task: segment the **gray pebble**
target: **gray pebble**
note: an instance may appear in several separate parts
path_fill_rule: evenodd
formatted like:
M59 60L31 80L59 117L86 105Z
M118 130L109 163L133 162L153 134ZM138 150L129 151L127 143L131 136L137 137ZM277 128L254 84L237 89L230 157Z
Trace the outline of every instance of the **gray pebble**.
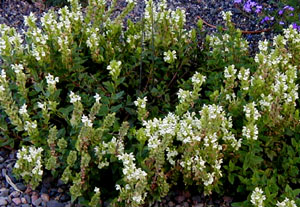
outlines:
M7 201L5 197L0 197L0 206L7 205Z
M22 183L16 183L16 187L17 186L19 190L24 191L26 190L26 186Z
M175 206L175 203L171 201L168 202L168 207L172 207Z
M38 200L33 201L33 205L35 206L38 206L42 203L42 199L40 198L36 199Z
M200 203L201 199L201 198L198 194L197 196L193 196L192 199L194 202Z
M0 157L0 163L4 162L5 159L1 156Z
M32 207L28 204L24 204L22 205L20 206L22 207Z
M9 195L14 198L15 198L20 196L20 192L16 191L14 191Z
M26 199L27 203L31 203L31 199L29 195L26 194L24 197Z
M176 196L175 200L179 203L182 203L185 199L185 197L181 195L177 196Z
M9 189L3 188L1 188L0 191L0 197L7 197L9 193Z
M12 199L13 203L15 203L16 205L20 205L22 202L20 198L14 198Z
M47 207L64 207L64 204L61 203L57 201L53 200L52 200L48 202L47 203Z

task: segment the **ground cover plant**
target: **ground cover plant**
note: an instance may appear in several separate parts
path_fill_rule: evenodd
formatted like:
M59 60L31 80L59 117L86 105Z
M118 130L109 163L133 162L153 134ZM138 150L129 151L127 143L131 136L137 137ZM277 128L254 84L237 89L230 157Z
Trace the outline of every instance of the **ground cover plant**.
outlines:
M231 22L231 12L222 13L227 30L207 37L202 46L198 44L197 37L203 35L202 22L198 22L198 28L188 31L184 28L185 14L183 10L167 10L165 1L155 4L151 0L147 1L144 18L135 24L128 20L125 28L123 19L135 6L134 1L127 1L127 7L113 21L111 17L116 1L109 6L102 0L90 0L84 13L77 0L70 0L70 7L65 7L56 12L51 10L43 15L40 26L33 15L24 18L27 29L23 38L12 28L1 24L0 53L2 60L0 82L1 130L2 146L9 145L18 150L14 173L34 189L38 186L45 171L51 171L54 176L69 184L72 201L88 206L100 206L105 199L113 206L141 206L148 205L166 195L172 186L182 181L187 188L194 187L208 195L213 193L230 194L244 199L234 206L300 206L299 169L300 132L299 117L299 97L300 33L291 25L271 41L260 41L259 51L254 58L248 57L248 43L242 38L241 31L235 28Z

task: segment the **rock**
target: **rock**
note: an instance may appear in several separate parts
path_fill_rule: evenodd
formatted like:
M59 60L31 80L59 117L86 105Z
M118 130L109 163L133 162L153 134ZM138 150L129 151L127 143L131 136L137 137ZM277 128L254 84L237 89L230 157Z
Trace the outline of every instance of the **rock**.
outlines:
M40 198L37 199L31 203L35 206L39 206L42 202L42 199Z
M53 188L54 189L51 189L49 194L51 198L52 197L55 197L56 196L58 192L57 189Z
M170 201L168 203L168 207L172 207L175 206L174 202Z
M47 203L47 207L64 207L64 204L61 203L57 201L53 200L52 200L48 202Z
M49 195L45 193L44 192L41 196L41 198L44 202L48 202L49 200Z
M180 196L176 196L175 199L178 203L182 203L185 199L186 198L182 195L178 195Z
M204 207L204 204L198 204L193 207Z
M34 191L31 197L31 199L32 203L36 201L38 198L38 194L35 192Z
M29 195L25 195L24 198L26 199L27 203L31 203L31 199Z
M4 206L7 205L7 201L5 197L0 197L0 206Z
M43 185L41 189L41 193L48 193L48 189Z
M3 188L1 188L0 191L0 197L7 197L9 193L9 189Z
M23 204L27 204L28 203L26 198L24 196L23 198L22 196L21 201Z
M184 202L183 205L183 207L189 207L189 203L188 202Z
M11 197L16 198L20 196L20 192L17 191L13 191L10 195Z
M20 205L22 202L20 198L14 198L12 199L13 203L15 203L16 205Z
M26 186L22 183L16 183L17 188L22 191L24 192L26 190Z
M61 198L60 196L60 201L62 202L66 202L71 200L71 197L67 194L62 194Z
M193 196L192 199L195 203L200 203L201 199L201 198L198 194L197 196Z
M5 159L1 156L0 157L0 163L4 162Z
M57 187L61 187L61 186L65 185L65 184L60 178L57 182Z
M22 207L32 207L28 204L24 204L22 205L20 206Z

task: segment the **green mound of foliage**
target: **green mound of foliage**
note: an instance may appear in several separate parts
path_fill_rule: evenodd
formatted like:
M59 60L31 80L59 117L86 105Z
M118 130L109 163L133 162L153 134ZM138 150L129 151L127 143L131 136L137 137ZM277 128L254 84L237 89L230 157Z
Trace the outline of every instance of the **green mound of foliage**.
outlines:
M149 204L168 194L171 187L183 181L186 186L196 188L208 195L213 193L237 195L245 200L235 206L300 206L299 193L300 134L299 115L299 99L300 33L290 27L274 38L273 42L263 41L259 43L259 53L253 58L249 57L247 41L243 40L240 31L233 27L230 13L224 13L223 17L228 29L213 36L207 36L204 44L199 44L197 37L203 37L202 24L198 22L198 29L185 30L185 14L183 10L166 10L166 1L155 5L152 0L147 1L144 18L135 24L128 19L125 27L123 21L135 5L131 0L120 15L111 20L116 0L108 7L103 0L90 0L84 12L77 0L70 0L70 8L65 7L56 12L50 11L42 17L40 27L36 22L36 17L32 14L24 19L28 28L23 37L12 28L0 24L0 56L3 60L0 79L1 135L1 146L9 145L19 150L13 172L34 189L39 185L45 171L51 171L52 175L70 185L71 200L87 206L99 206L104 200L110 202L111 206L141 206Z

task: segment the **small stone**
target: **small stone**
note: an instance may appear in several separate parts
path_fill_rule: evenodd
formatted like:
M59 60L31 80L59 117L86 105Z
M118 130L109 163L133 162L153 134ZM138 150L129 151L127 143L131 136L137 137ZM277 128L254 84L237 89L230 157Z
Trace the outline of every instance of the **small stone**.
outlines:
M183 205L183 207L189 207L189 203L188 202L184 202Z
M41 193L48 193L48 189L44 186L42 186L41 191Z
M26 199L27 203L31 203L31 199L29 195L25 195L24 198Z
M182 203L185 199L185 197L181 195L177 196L176 196L175 200L179 203Z
M13 203L15 203L16 205L20 205L22 202L20 198L14 198L12 199Z
M7 197L9 193L9 189L5 188L1 188L0 191L0 197Z
M201 198L198 194L197 196L193 196L192 199L194 202L199 203L200 203L201 199Z
M0 157L0 163L4 162L5 159L1 156Z
M11 197L16 198L20 196L20 192L17 191L13 191L10 195Z
M58 188L58 192L61 193L65 191L61 188Z
M24 204L22 205L20 206L22 207L32 207L28 204Z
M7 205L7 201L5 197L0 197L0 206L2 206Z
M66 202L71 200L71 197L67 194L63 194L60 198L61 203L62 202Z
M168 205L170 207L171 207L175 206L174 202L170 201L169 200Z
M40 198L36 199L36 200L32 202L34 206L39 206L42 202L42 200L43 199Z
M45 202L48 202L49 200L49 195L44 193L41 195L41 199Z
M22 196L21 201L23 204L27 204L28 203L25 197L23 197Z
M193 207L204 207L204 204L198 204Z
M38 196L36 192L33 192L32 197L31 195L31 199L32 203L36 201L38 198Z
M64 207L64 204L61 203L57 201L53 200L52 200L48 202L47 203L47 207Z
M24 192L26 190L26 186L22 183L16 183L17 188L22 191Z
M60 179L57 181L57 186L60 187L66 184Z

